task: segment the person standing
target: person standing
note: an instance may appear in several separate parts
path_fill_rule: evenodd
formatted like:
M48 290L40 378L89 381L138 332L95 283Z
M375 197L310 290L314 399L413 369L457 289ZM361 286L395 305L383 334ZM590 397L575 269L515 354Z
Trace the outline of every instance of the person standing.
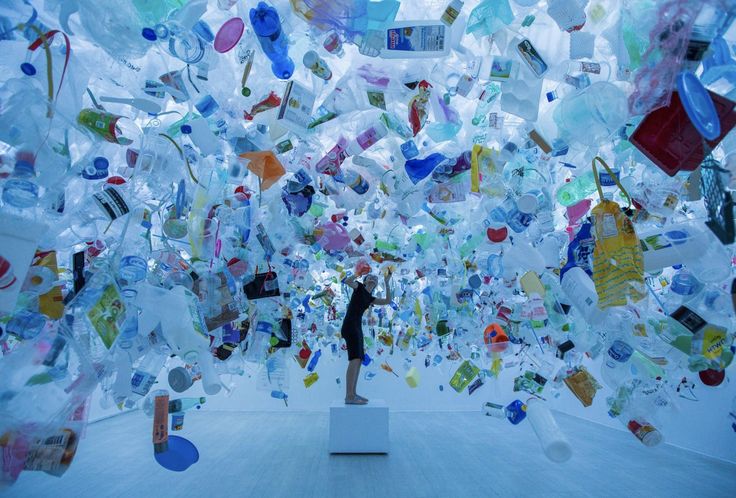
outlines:
M375 275L366 275L362 282L356 282L358 275L354 274L345 279L344 283L354 290L353 291L341 329L341 333L346 342L348 354L348 365L346 375L346 392L345 403L364 405L369 401L356 393L358 377L364 354L364 344L362 328L362 315L372 305L385 305L390 304L392 298L390 284L391 272L389 268L384 276L386 294L385 298L377 298L371 294L379 282Z

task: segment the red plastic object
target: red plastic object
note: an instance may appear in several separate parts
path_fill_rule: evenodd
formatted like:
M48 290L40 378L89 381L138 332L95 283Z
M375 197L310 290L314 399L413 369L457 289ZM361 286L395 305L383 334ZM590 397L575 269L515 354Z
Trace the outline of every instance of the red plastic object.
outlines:
M680 171L693 171L700 165L709 151L705 150L704 143L711 149L715 148L736 124L736 103L716 93L709 91L719 117L721 126L721 133L715 140L709 141L703 138L689 119L677 92L673 90L670 105L655 110L647 115L630 138L630 142L655 164L671 177Z

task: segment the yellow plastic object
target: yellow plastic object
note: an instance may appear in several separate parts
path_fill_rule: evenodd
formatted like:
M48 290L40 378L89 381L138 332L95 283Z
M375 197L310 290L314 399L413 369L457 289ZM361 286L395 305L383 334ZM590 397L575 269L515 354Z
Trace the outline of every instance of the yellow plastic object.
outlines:
M450 381L450 385L458 393L465 389L470 383L479 373L479 368L473 364L470 360L465 360L458 368Z
M304 377L303 381L306 388L308 388L312 386L319 378L318 374L317 372L313 372Z
M527 296L531 296L533 294L537 294L544 299L546 292L544 285L539 278L539 276L533 271L529 271L522 276L520 280L521 287Z
M407 383L411 388L415 388L418 386L420 379L419 371L414 366L405 374L405 379Z

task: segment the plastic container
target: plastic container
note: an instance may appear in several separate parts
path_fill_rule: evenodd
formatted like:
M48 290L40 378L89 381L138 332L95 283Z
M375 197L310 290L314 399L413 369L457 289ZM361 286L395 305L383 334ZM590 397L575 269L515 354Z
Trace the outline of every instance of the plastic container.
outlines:
M569 460L572 455L572 448L569 442L560 429L550 411L542 401L536 398L532 398L527 401L527 417L539 440L545 455L552 461L556 463L562 463Z
M582 91L570 94L563 98L554 110L553 117L562 135L570 139L595 148L616 132L625 124L628 117L628 111L626 94L614 84L606 82L596 82Z
M282 30L280 17L276 9L263 2L259 2L257 7L250 10L249 16L254 31L265 54L272 62L271 68L274 75L278 78L284 80L290 79L294 71L295 66L293 61L288 54L288 39L286 34Z
M388 59L438 58L448 55L451 47L449 29L443 22L419 21L403 21L393 23L383 31L383 44L380 51L380 57Z

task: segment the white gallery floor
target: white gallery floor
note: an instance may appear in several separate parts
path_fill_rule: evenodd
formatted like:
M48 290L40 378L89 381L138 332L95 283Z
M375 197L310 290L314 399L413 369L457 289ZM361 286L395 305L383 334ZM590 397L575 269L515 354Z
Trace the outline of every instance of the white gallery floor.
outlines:
M631 435L559 413L554 416L574 447L573 459L562 465L547 461L529 424L517 426L473 412L392 412L390 418L391 452L387 455L329 455L328 450L328 412L217 412L204 410L186 415L184 431L177 433L193 441L200 451L200 461L181 474L165 470L154 461L151 440L151 419L136 411L91 424L71 467L60 480L39 472L24 472L13 487L1 494L8 497L93 497L328 497L524 497L535 496L652 497L734 497L736 492L736 465L664 444L654 449L645 448Z

